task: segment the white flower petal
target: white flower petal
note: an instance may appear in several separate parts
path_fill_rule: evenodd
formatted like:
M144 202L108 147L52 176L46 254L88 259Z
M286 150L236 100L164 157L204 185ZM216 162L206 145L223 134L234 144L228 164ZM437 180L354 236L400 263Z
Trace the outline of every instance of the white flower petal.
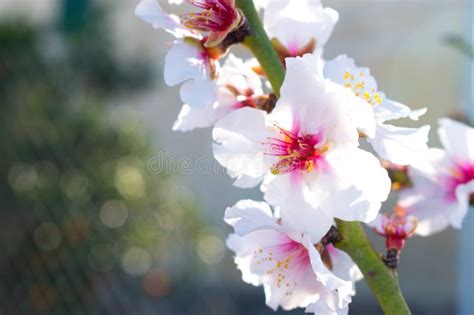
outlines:
M363 132L367 137L371 138L375 136L376 128L376 122L373 108L365 101L358 97L354 96L354 97L351 101L350 111L353 122L359 131Z
M349 105L350 95L346 90L318 76L319 59L316 55L307 54L302 57L290 58L286 59L287 72L281 90L281 96L275 108L269 116L269 120L273 121L279 126L288 130L299 128L303 134L317 133L322 132L324 137L335 145L343 145L358 146L358 133L351 120Z
M211 108L216 100L217 96L217 88L215 82L209 79L194 79L186 81L181 87L180 90L180 96L182 101L188 105L193 108Z
M419 161L416 165L409 167L408 174L412 182L412 187L401 191L399 195L398 205L404 209L409 214L417 218L418 222L416 233L423 236L427 236L438 232L446 228L450 225L452 215L457 213L457 203L448 200L446 196L447 192L442 181L439 180L440 176L444 176L449 174L446 165L450 162L445 151L438 149L430 149L424 161Z
M442 188L438 186L433 186L431 193L424 194L411 190L405 191L401 194L399 204L404 210L417 218L418 222L416 234L423 236L428 236L439 232L454 224L460 223L465 215L465 211L456 203L446 201Z
M293 269L292 272L286 273L285 276L289 283L296 284L296 289L290 290L285 286L287 285L278 287L277 283L265 284L266 304L274 310L275 310L280 306L285 310L291 310L300 307L305 307L315 300L319 292L328 290L321 284L317 281L316 277L311 268L306 268L302 269Z
M474 194L474 179L467 183L459 185L456 189L456 197L458 205L455 212L451 214L450 219L451 224L454 228L461 229L464 219L469 209L469 203L471 194Z
M184 81L191 79L204 79L209 77L207 65L201 54L201 48L189 42L186 42L180 39L175 41L172 47L167 54L165 58L164 73L164 78L166 85L173 86Z
M347 90L350 91L352 98L350 98L350 110L353 121L357 128L369 137L373 137L375 132L375 119L373 106L359 96L368 90L372 95L377 89L377 84L374 78L371 76L368 68L360 68L355 65L354 60L345 55L339 55L339 56L330 61L326 62L324 66L324 76L339 85L344 87L348 86ZM357 84L361 84L362 88L355 93L352 88Z
M357 67L353 59L346 55L342 54L331 60L326 62L324 66L324 76L334 82L340 85L345 86L349 83L351 88L355 83L361 83L362 85L360 91L366 91L370 93L378 91L377 83L374 77L370 73L370 69L363 67Z
M251 200L241 200L235 205L226 209L225 214L224 221L228 224L233 227L236 233L241 236L245 235L256 230L269 229L279 230L279 225L278 225L270 207L266 202L258 202Z
M229 89L229 85L243 93L250 90L257 96L262 95L261 80L241 59L230 54L226 60L224 66L220 69L217 81L211 80L209 78L188 80L182 86L180 90L181 99L185 103L174 126L173 130L188 131L198 128L209 127L233 111L241 108L240 100L238 99L233 90ZM250 183L246 183L244 179L235 185L243 185L249 187Z
M269 167L267 160L268 158L263 154L264 143L270 135L265 123L266 113L263 111L251 108L242 108L231 113L221 120L217 122L213 131L213 138L215 142L213 146L215 159L222 165L237 175L247 175L253 177L260 177L268 171Z
M271 0L254 0L253 2L257 9L265 9L268 5L270 1Z
M264 178L264 175L260 177L253 177L245 175L240 175L239 177L238 175L233 184L233 185L240 188L252 188L256 186L260 183L261 183Z
M166 13L160 6L156 0L142 0L137 6L135 11L135 15L140 18L144 21L151 24L156 28L161 28L168 32L177 38L181 38L187 36L191 36L195 37L196 35L188 29L181 24L178 17L174 15Z
M227 244L236 254L235 261L242 274L243 280L254 285L264 285L266 304L275 310L280 306L285 310L289 310L299 307L305 307L316 300L321 290L326 290L318 280L312 269L306 248L302 244L290 239L287 235L279 233L273 230L257 230L242 237L234 234L229 237Z
M226 244L228 248L236 253L234 260L238 268L242 273L242 280L247 283L251 284L255 286L262 285L266 280L267 275L266 271L272 268L273 263L263 260L264 263L257 264L255 257L255 251L259 252L261 250L259 249L272 248L282 243L281 235L279 232L272 230L263 230L248 234L243 237L233 234L229 235Z
M180 131L185 132L190 131L196 128L201 128L208 127L213 125L215 121L214 116L214 111L212 107L197 108L193 108L186 104L184 104L181 109L177 119L173 126L173 131Z
M384 232L384 226L383 226L385 219L385 215L381 213L379 213L374 220L366 223L369 227L377 231L378 232Z
M374 220L379 210L382 202L386 200L390 191L391 183L386 170L381 166L379 161L371 154L365 151L358 149L342 150L331 152L326 156L330 169L326 172L322 172L317 181L315 181L311 190L317 192L324 189L329 192L321 205L322 209L338 218L349 221L356 221L369 222Z
M341 279L353 281L353 282L361 280L364 276L358 267L350 257L348 254L340 250L332 245L328 245L329 256L330 256L333 268L332 267L332 272Z
M412 165L409 169L408 173L415 186L419 188L418 190L423 190L419 187L425 186L431 188L436 179L438 175L444 175L444 172L446 172L446 165L450 164L450 159L445 150L437 148L429 148L423 158Z
M264 13L264 22L265 28L271 38L276 37L292 52L302 48L312 39L316 39L318 48L322 48L328 40L339 17L335 10L328 8L323 8L320 0L301 0L297 1L283 0L277 1L270 1Z
M315 274L316 274L317 278L324 286L330 290L338 290L338 294L347 294L347 290L344 288L352 288L352 282L344 280L338 277L333 273L329 270L323 262L319 253L316 249L311 243L309 237L305 241L307 246L310 257L311 265Z
M261 80L259 76L253 71L252 66L249 61L244 62L243 60L230 53L226 59L221 72L218 80L218 84L222 86L229 84L241 90L244 90L250 88L253 90L254 94L259 95L263 94Z
M321 295L317 302L311 304L306 308L305 313L312 313L315 315L347 315L350 307L346 306L341 308L338 305L339 298L337 294L333 292L328 291Z
M398 165L407 165L415 163L428 151L427 141L430 128L428 125L418 128L405 128L382 124L377 124L376 134L374 138L368 138L368 142L371 143L375 151L384 159Z
M412 110L410 114L408 116L411 120L418 121L420 117L426 113L427 112L427 108L421 108L423 109L413 110Z
M282 226L289 230L298 231L310 235L313 242L318 242L327 232L333 223L333 216L327 214L320 209L314 207L305 201L304 190L304 182L300 179L294 179L291 174L275 176L271 182L267 184L264 199L272 205L277 205L281 208Z
M314 117L314 123L310 122L311 126L301 126L302 128L314 130L303 130L306 132L319 130L321 118L329 104L326 102L327 96L326 89L323 78L317 76L318 58L310 54L306 54L304 57L290 58L286 58L286 65L287 69L284 81L281 88L281 96L274 109L270 115L270 119L276 122L281 127L287 130L291 130L295 123L302 125L310 117Z
M467 161L474 161L474 129L464 124L447 118L439 119L439 126L438 133L441 141L448 154L456 160L460 162Z
M398 102L384 98L383 101L374 108L376 117L378 122L383 122L408 117L412 120L418 120L420 116L424 115L428 109L424 108L416 110L412 110L407 106Z

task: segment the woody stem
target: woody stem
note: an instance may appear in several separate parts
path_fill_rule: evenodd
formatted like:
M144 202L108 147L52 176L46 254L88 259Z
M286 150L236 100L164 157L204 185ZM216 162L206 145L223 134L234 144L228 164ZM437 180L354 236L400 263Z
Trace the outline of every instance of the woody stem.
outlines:
M244 39L244 44L253 54L257 59L265 72L276 96L280 97L280 88L283 82L285 71L273 46L267 34L264 29L252 0L236 0L237 7L242 11L251 29L251 34Z

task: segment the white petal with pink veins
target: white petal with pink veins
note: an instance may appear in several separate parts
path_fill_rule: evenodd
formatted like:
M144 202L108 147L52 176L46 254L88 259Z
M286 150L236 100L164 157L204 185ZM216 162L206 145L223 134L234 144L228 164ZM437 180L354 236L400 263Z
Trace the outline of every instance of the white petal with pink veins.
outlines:
M304 57L290 58L286 59L287 72L281 88L281 96L274 109L269 116L269 120L273 121L281 127L290 130L297 124L303 133L317 133L321 131L327 139L337 145L346 145L357 146L357 141L358 137L357 130L351 120L349 109L350 94L344 89L325 80L317 74L319 65L319 57L307 53Z

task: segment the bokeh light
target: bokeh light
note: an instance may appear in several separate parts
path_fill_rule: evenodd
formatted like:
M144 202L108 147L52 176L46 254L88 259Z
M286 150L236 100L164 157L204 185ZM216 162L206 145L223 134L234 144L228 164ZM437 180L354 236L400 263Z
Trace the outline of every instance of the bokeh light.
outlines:
M123 161L121 161L117 167L116 174L116 179L115 183L118 190L125 198L130 199L137 199L143 196L146 188L146 184L141 171L138 167L134 166Z
M165 296L168 292L169 294L171 282L170 277L167 273L162 270L158 269L153 269L144 276L143 281L143 288L147 294L153 297L160 297Z
M126 272L131 275L142 275L146 273L150 269L152 261L152 258L149 252L142 248L138 247L130 247L125 253L122 258L122 266L125 271Z
M101 207L100 214L100 219L103 224L111 228L116 228L120 227L126 223L128 216L128 210L126 206L122 201L116 200L109 200Z
M225 245L222 239L216 235L212 234L205 234L200 236L198 240L197 247L198 254L200 259L206 264L210 265L214 265L220 263L224 259L226 251Z
M61 242L62 237L60 229L53 223L49 222L43 222L35 229L34 234L34 239L37 246L41 249L45 251L49 251L58 248Z

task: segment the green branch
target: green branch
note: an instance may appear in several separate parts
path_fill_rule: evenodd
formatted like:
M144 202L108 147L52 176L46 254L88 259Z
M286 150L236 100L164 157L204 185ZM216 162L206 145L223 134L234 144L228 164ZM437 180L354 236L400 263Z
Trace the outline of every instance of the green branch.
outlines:
M363 273L368 284L386 315L404 315L411 314L400 290L396 273L387 268L377 253L372 247L359 223L353 222L346 222L338 220L337 225L342 239L336 246L349 254ZM245 16L248 24L253 33L245 39L244 44L250 49L257 59L265 72L274 90L274 93L278 96L284 78L285 70L280 62L279 58L262 26L261 22L252 0L237 0L236 3Z
M257 59L264 70L276 96L279 97L279 91L284 79L285 71L282 64L279 61L278 55L273 46L260 21L260 18L256 10L252 0L237 0L236 3L239 9L242 11L246 18L247 22L251 29L252 34L244 39L244 45L248 47Z
M402 294L399 287L397 273L386 267L379 255L373 248L366 236L359 222L348 222L337 220L337 226L342 240L336 244L338 248L348 253L361 270L369 286L376 297L384 313L388 315L400 315L411 314Z

